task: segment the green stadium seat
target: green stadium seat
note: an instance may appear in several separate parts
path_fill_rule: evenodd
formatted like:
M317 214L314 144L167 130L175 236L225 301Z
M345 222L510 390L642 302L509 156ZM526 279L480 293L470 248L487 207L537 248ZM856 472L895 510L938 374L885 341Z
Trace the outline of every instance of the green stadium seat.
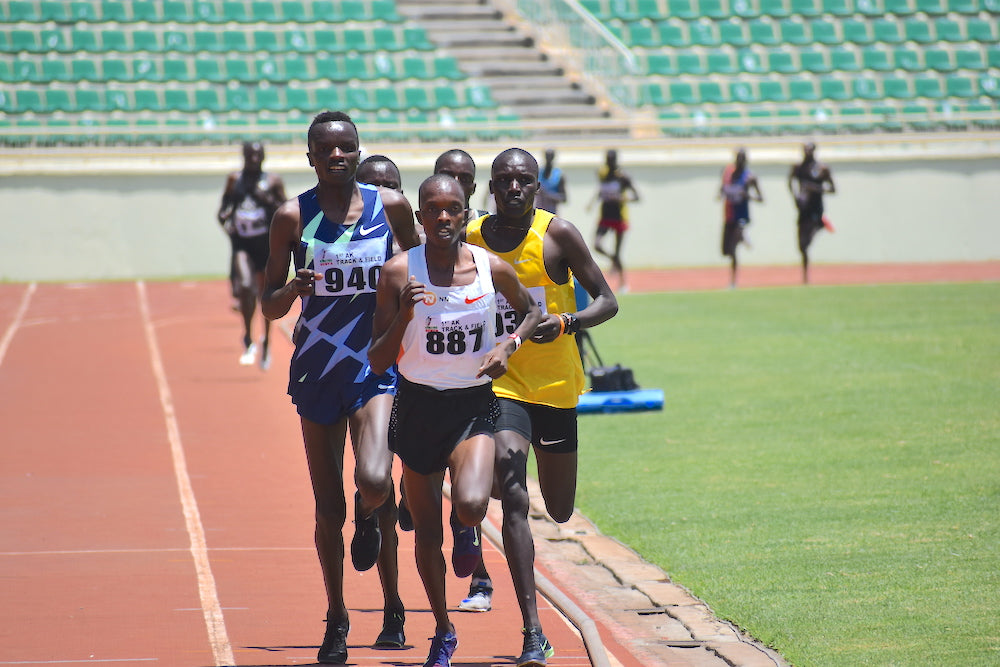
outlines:
M667 88L670 104L692 105L698 103L696 91L693 84L685 82L670 82Z
M870 76L862 76L852 79L852 88L854 97L865 100L876 100L882 98L882 92L879 87L876 80Z
M315 106L308 90L299 88L286 88L284 92L286 100L286 105L290 110L294 110L304 112L313 110Z
M406 110L407 105L401 98L398 90L394 87L381 87L374 90L374 103L378 109L396 111Z
M309 81L313 78L309 71L308 61L302 58L294 57L286 57L283 63L284 76L285 80L298 81Z
M466 78L465 74L459 67L456 59L451 56L436 56L434 59L434 73L436 77L454 80L462 80Z
M56 111L70 112L76 110L76 106L72 99L68 90L48 88L45 95L45 112L50 113Z
M359 87L347 87L344 93L344 102L348 108L352 110L371 111L378 110L373 98L368 89Z
M173 91L169 90L165 91L165 101L169 104L173 104L178 111L191 111L198 110L219 113L227 110L227 106L221 101L218 91L212 87L207 89L196 89L194 92L194 98L193 105L191 100L187 95L187 90L183 90ZM175 99L170 98L171 93L179 93ZM187 108L178 108L186 104Z
M745 81L729 81L729 100L744 104L759 102L755 88L749 83Z
M759 0L760 14L763 16L769 16L775 18L787 17L791 15L790 4L785 0Z
M862 65L864 69L882 72L892 71L893 67L891 59L891 53L883 47L879 46L873 46L862 49Z
M739 55L738 59L741 71L745 73L763 73L765 69L761 55L757 52L749 50L744 50Z
M99 21L98 16L98 5L93 2L87 2L76 0L69 2L69 11L68 18L69 22L74 23L84 22L85 23L96 23ZM103 19L106 20L114 20L112 19Z
M162 61L162 80L170 82L191 82L201 77L193 77L188 59L171 58L167 58ZM194 59L195 64L202 59Z
M927 44L935 41L935 36L932 23L924 19L918 18L910 18L903 21L903 26L905 39L920 44Z
M273 53L282 52L285 48L279 44L277 33L270 30L256 30L252 32L253 40L253 50Z
M101 91L94 89L79 89L75 91L73 107L74 112L87 111L104 112L108 110L105 98Z
M811 131L811 127L804 120L804 113L801 109L793 107L783 107L778 109L777 115L779 120L777 130L782 134L804 134Z
M756 3L751 0L730 0L730 11L736 16L743 18L756 18L760 16L760 12Z
M129 40L126 31L115 29L101 29L100 36L101 51L106 53L111 52L126 53L132 50L128 44Z
M967 99L978 97L979 92L975 81L972 77L960 75L949 75L945 81L945 89L948 97Z
M916 9L914 0L883 0L886 13L893 14L899 16L906 16L915 13Z
M273 111L287 111L287 106L286 101L278 88L271 86L266 88L258 87L252 88L253 94L253 105L255 109Z
M338 23L343 20L336 8L335 3L328 0L313 0L310 4L310 13L314 22L319 22Z
M782 49L776 49L768 53L767 59L769 71L783 74L788 74L797 73L801 70L798 62L790 51Z
M883 78L882 83L883 96L890 99L912 99L915 93L910 77L889 75Z
M893 62L896 69L912 72L923 70L924 66L922 54L922 50L902 46L904 47L896 47L893 51Z
M696 19L699 15L697 8L696 0L667 0L667 14L672 17L688 20Z
M1000 97L1000 77L987 75L979 76L979 87L981 92L985 95L995 98Z
M220 32L214 31L197 31L194 35L193 47L195 52L220 53L224 51L222 44Z
M872 132L875 128L874 123L866 118L869 114L868 109L858 106L841 106L838 111L838 119L841 125L853 131L860 132Z
M653 25L645 22L634 22L628 24L628 28L626 41L627 45L633 48L637 47L650 48L659 46L659 36Z
M833 68L831 62L829 61L825 50L809 49L803 49L799 54L799 59L802 70L816 74L829 73Z
M223 22L223 19L219 10L219 3L211 0L196 0L192 3L191 16L194 21L216 24Z
M641 87L639 92L640 104L647 106L660 107L669 106L670 102L662 85L658 83L648 83Z
M976 17L970 17L966 22L966 32L968 40L988 44L994 44L997 40L996 20L987 19Z
M222 18L223 22L230 22L240 24L247 23L249 20L246 4L241 1L226 1L222 3Z
M841 28L844 42L847 43L861 45L867 45L873 43L875 38L873 33L871 20L865 19L858 19L848 18L841 21Z
M778 31L775 24L767 19L763 18L750 21L749 26L750 39L752 43L767 46L771 46L778 45L781 41L778 36Z
M656 52L654 53L648 53L646 57L646 72L651 75L672 76L679 73L675 55L662 52Z
M853 49L847 48L836 48L830 50L830 58L832 69L841 72L854 72L860 70L861 67L858 55Z
M1000 45L991 45L987 47L987 60L990 67L996 68L1000 68Z
M356 55L347 55L342 60L342 66L343 80L371 81L378 78L373 72L370 66L370 60L364 56Z
M381 52L376 52L371 59L371 64L373 75L379 78L393 80L397 80L401 77L398 70L396 62L393 58L386 54Z
M810 33L813 41L821 44L834 46L839 45L843 42L838 30L838 25L839 21L826 19L815 19L810 22Z
M916 0L916 10L922 12L928 15L943 15L949 12L946 0Z
M724 74L726 75L735 74L740 70L734 54L727 51L718 50L709 52L706 57L706 63L709 74Z
M222 34L222 41L221 46L224 51L243 53L250 53L252 50L249 45L248 37L246 32L241 30L225 30Z
M66 3L59 1L51 1L43 0L39 4L39 21L44 22L68 23L70 19Z
M40 15L39 7L36 2L29 0L13 0L9 3L7 15L8 19L11 23L24 22L37 23L41 20Z
M775 102L788 102L788 94L782 82L778 80L765 80L758 83L758 91L759 97L762 101Z
M323 56L317 56L314 61L314 66L316 74L316 78L322 80L324 79L332 81L341 81L345 79L341 65L343 58L339 57Z
M160 7L162 3L151 0L136 0L131 3L132 20L139 22L158 23L162 21L162 15L160 11Z
M700 103L717 104L721 104L728 101L721 85L715 81L700 81L698 85L697 91Z
M71 31L70 38L71 50L75 52L85 52L96 53L102 50L98 43L98 33L87 29L75 29Z
M729 8L724 0L698 0L698 11L700 16L706 17L721 21L730 17Z
M695 75L703 75L707 73L707 65L702 55L697 52L690 51L677 54L677 65L680 74Z
M978 0L947 0L947 11L955 13L973 15L978 14L980 10L980 6Z
M791 19L785 19L779 22L779 30L782 42L799 46L808 44L812 41L809 32L807 24L797 20Z
M158 53L162 50L157 33L151 30L140 29L132 32L132 39L134 50L140 52Z
M128 61L116 58L106 58L101 61L101 80L105 81L124 82L130 82L134 80L129 63Z
M845 101L850 100L852 96L847 86L846 82L842 79L834 77L824 77L820 82L820 95L824 100Z
M458 109L464 107L468 104L467 100L463 101L459 96L455 87L451 86L435 86L433 90L433 98L438 109ZM465 94L468 98L468 89Z
M677 48L683 48L689 45L687 25L673 20L668 20L657 23L657 29L659 34L661 46L667 46Z
M807 78L795 78L788 81L788 94L790 99L794 101L815 101L820 99L819 92L814 78L811 77Z
M933 75L916 76L913 80L913 90L916 97L928 99L939 99L944 97L944 91L939 78Z
M395 0L370 0L370 19L377 21L381 21L393 23L398 23L403 21L403 17L397 13ZM638 0L639 4L643 4L644 0Z
M721 42L726 45L743 47L750 44L750 36L743 21L731 20L718 23L719 37Z
M933 30L935 38L939 41L954 43L963 43L967 40L962 23L954 19L948 18L937 18L933 24Z
M700 20L689 23L689 39L691 44L696 46L713 47L721 45L720 33L716 30L714 21Z
M156 65L156 61L150 58L141 57L132 59L132 68L134 80L157 81L162 80L162 77Z
M903 129L903 125L898 119L898 111L896 106L887 104L874 104L870 110L871 114L878 118L876 122L876 128L884 131L893 132L898 132Z
M35 90L22 90L14 91L15 103L13 107L14 113L23 113L28 111L39 112L45 112L47 109L43 100L40 92Z
M29 53L40 53L45 50L38 45L38 32L34 30L10 30L10 51L14 53L26 52ZM0 35L6 34L1 32Z
M73 81L87 81L94 82L103 80L102 74L99 71L97 60L78 58L71 61L71 69Z
M431 78L430 70L425 59L418 57L405 57L402 61L404 78L420 80L426 80Z
M750 108L746 113L746 117L748 121L751 131L758 134L773 134L775 131L775 126L773 122L774 112L768 108Z
M984 59L983 52L978 46L956 48L954 52L955 68L963 70L983 70L987 68L986 60ZM1000 67L1000 48L994 46L987 49L990 65L992 67Z
M428 38L424 28L416 27L407 27L403 29L403 47L416 50L432 50L436 47ZM376 28L374 30L376 48L383 48L387 50L392 50L387 46L380 46L379 33L390 29Z
M194 50L190 37L190 32L181 30L166 30L163 34L163 48L164 52L172 52L189 53ZM202 33L195 33L196 38Z
M307 15L305 3L297 0L283 0L280 4L280 16L282 21L304 23L307 21Z
M952 54L950 50L941 48L929 48L924 53L924 57L925 65L927 69L939 72L948 72L953 71L956 67L955 63L952 58Z
M847 17L853 15L854 11L852 0L822 0L822 13L838 17Z
M371 32L365 29L344 29L341 34L345 50L365 52L373 49L372 45L369 40ZM397 50L395 43L395 35L390 29L389 34L392 34L393 43L393 47L389 48L381 46L377 48L384 48L391 51Z
M223 63L224 75L224 80L229 81L237 81L243 83L248 83L257 79L256 73L251 71L250 64L246 59L240 58L226 58Z
M138 111L148 111L159 112L164 110L164 104L159 91L151 88L142 88L134 91L133 98L134 109Z
M253 60L253 70L256 76L259 80L271 82L278 82L287 80L284 69L276 58L268 56L262 57L259 56Z
M310 46L310 41L306 32L299 29L284 30L283 37L284 43L288 52L301 53L308 53L314 51L314 47ZM317 31L317 34L330 34L326 31Z
M192 22L193 18L189 13L187 3L179 0L167 0L162 3L162 20L165 22L174 22L184 24Z
M255 22L276 23L283 21L274 2L267 0L255 0L251 3L250 20Z
M66 60L61 59L55 60L46 59L40 62L41 75L39 76L33 71L27 80L43 82L63 82L83 79L77 79L76 71L72 71ZM32 70L36 69L36 61L31 61ZM84 68L80 67L81 75ZM22 69L26 70L23 64Z
M823 9L819 0L791 0L790 4L790 8L792 15L804 17L815 17L823 14Z
M884 19L876 19L873 23L873 34L875 41L890 44L895 44L902 43L903 39L903 34L898 22L893 19Z
M72 52L73 48L68 42L62 30L46 30L39 31L39 46L42 51L66 53Z
M195 78L199 81L204 81L212 83L220 83L226 81L226 75L219 60L214 58L196 58L194 64Z

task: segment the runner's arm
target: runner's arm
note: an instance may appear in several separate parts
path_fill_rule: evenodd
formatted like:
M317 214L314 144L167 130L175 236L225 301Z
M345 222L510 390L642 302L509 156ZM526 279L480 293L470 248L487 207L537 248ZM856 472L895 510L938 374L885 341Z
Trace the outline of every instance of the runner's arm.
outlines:
M514 332L505 340L495 347L485 356L476 377L486 375L495 380L507 372L509 359L520 346L522 340L526 340L536 328L541 319L541 310L525 287L520 283L512 266L498 257L490 254L490 264L494 285L522 318Z
M299 269L291 280L288 279L293 254L300 240L298 199L290 199L279 207L273 218L269 234L269 254L265 270L265 283L261 298L261 311L268 320L278 319L287 314L295 300L300 296L312 294L316 274L308 269Z
M412 276L407 279L408 259L405 254L395 256L383 265L376 289L376 307L373 320L372 342L369 347L368 356L373 372L383 374L397 361L407 325L413 317L415 304L423 299L425 284L415 281Z

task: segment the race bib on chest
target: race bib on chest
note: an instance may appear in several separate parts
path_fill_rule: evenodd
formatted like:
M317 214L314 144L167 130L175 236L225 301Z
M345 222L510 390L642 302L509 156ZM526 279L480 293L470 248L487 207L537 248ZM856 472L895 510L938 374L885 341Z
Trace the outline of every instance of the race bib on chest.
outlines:
M498 290L496 296L496 306L497 310L494 337L499 340L505 338L515 331L521 319L516 311ZM526 288L529 294L539 307L543 317L548 313L544 286L535 286L537 287Z
M314 283L314 295L319 296L350 296L358 294L375 292L381 268L387 258L386 242L383 237L352 241L346 244L322 244L317 246L314 255L314 271L322 276Z

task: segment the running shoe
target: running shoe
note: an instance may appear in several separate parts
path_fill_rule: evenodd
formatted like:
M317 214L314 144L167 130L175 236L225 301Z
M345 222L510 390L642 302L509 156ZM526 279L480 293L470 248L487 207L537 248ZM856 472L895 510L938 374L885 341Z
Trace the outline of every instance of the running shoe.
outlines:
M362 503L360 493L356 491L354 500L355 514L355 533L351 543L351 555L353 565L358 572L368 571L376 562L379 555L381 544L381 536L377 512L373 512L367 518L360 515Z
M253 365L255 361L257 348L255 343L251 343L246 346L244 351L240 358L239 363L244 366Z
M327 620L327 627L324 639L317 656L317 662L325 664L345 664L348 656L346 639L349 631L349 622L345 620L335 623Z
M398 524L400 529L406 532L414 531L414 526L412 516L408 508L405 498L401 497L398 507Z
M477 612L486 612L491 610L491 604L493 588L489 579L473 578L470 587L468 596L459 603L458 609L462 611Z
M522 655L517 659L517 667L546 667L547 664L546 659L554 656L554 649L542 632L540 628L530 628L522 631L524 635Z
M451 525L453 533L453 541L452 562L454 575L460 578L469 577L475 570L481 559L481 540L479 526L469 527L462 525L453 513L451 517Z
M388 648L402 648L405 644L405 635L404 630L405 612L402 610L385 610L382 629L374 645L377 647Z
M423 667L451 667L451 659L457 647L458 643L457 636L452 632L448 632L443 634L438 633L432 638L432 642L428 658Z

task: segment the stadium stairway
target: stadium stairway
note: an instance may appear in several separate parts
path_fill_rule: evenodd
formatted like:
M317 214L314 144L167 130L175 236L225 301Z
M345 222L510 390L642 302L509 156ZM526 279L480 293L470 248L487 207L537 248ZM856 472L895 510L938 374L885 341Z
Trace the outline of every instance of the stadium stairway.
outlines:
M424 27L427 35L441 50L442 55L455 58L462 70L491 90L493 99L499 104L507 107L520 118L600 118L608 114L596 105L594 97L569 78L563 68L551 60L534 42L487 0L470 1L466 0L397 0L397 9L407 20Z

